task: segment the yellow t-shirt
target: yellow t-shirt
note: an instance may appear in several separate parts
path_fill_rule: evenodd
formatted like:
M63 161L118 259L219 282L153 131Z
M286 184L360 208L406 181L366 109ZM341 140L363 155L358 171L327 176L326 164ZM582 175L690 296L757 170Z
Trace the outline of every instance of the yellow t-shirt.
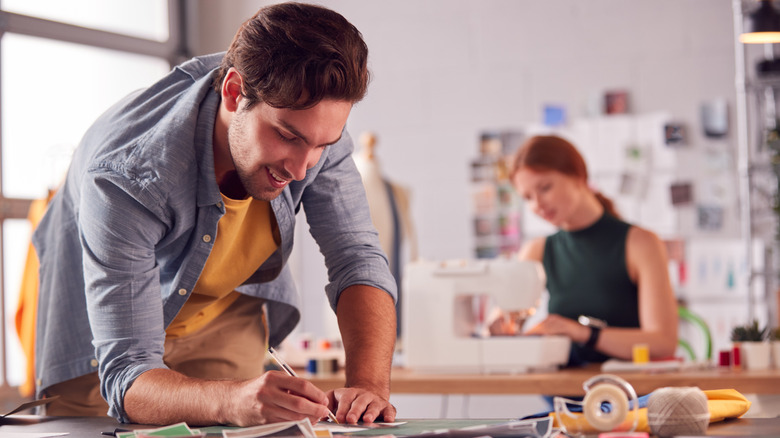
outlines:
M178 314L166 330L166 337L170 339L187 335L196 331L214 319L232 304L241 295L234 290L254 273L277 248L278 244L275 238L275 223L269 202L251 198L240 200L232 199L222 195L226 213L218 222L216 238L211 252L191 295Z

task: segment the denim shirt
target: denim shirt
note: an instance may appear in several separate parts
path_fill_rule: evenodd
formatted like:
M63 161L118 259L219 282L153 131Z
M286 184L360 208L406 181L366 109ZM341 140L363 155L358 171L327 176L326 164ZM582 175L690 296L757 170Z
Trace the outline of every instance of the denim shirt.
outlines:
M110 108L89 128L74 156L64 184L53 199L32 238L40 260L40 280L36 351L36 384L38 395L48 386L98 370L102 395L109 403L109 415L128 422L123 405L124 394L142 372L163 367L165 330L188 299L211 251L220 217L225 213L215 176L212 137L220 97L211 87L214 71L224 54L216 54L187 61L148 89L137 91ZM271 204L281 235L281 246L237 291L267 300L270 345L276 345L298 324L300 299L286 263L292 249L296 214L303 205L311 233L322 251L330 278L325 291L334 310L341 291L354 284L374 286L397 298L396 285L371 220L362 183L351 156L353 145L346 131L339 142L326 148L316 166L308 171L304 180L291 182Z

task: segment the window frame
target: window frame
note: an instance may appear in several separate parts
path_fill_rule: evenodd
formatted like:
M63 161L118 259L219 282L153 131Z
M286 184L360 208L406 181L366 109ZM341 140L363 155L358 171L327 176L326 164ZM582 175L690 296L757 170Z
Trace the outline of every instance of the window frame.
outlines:
M7 33L11 33L72 43L98 48L143 55L165 59L172 68L192 56L187 35L192 10L186 0L167 0L169 35L167 41L159 41L79 26L21 14L5 11L0 3L0 40ZM2 109L0 106L0 365L1 369L0 374L0 401L19 394L8 383L7 330L5 276L4 231L6 219L26 219L33 199L15 198L5 197L2 182L3 145L2 140ZM0 84L0 99L3 92ZM0 50L0 64L3 58Z

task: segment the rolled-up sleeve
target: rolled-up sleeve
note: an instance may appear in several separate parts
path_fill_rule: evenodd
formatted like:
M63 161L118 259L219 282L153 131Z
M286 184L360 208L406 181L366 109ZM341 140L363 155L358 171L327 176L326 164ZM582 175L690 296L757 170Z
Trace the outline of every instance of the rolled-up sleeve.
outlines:
M79 230L82 243L87 307L99 369L102 396L109 402L109 415L128 422L123 405L124 394L139 375L147 370L164 367L163 358L165 336L159 270L155 257L155 245L163 236L165 228L160 211L154 211L156 202L148 197L140 182L131 185L132 190L123 189L112 180L117 177L109 172L90 172L91 180L85 183L79 209Z
M328 272L329 281L326 290L331 307L335 310L339 295L347 287L358 284L372 286L385 291L397 301L397 286L388 266L388 260L380 245L377 232L372 223L365 192L360 175L351 156L353 148L351 138L345 130L342 140L329 147L321 168L313 183L307 186L301 198L310 230L324 257Z

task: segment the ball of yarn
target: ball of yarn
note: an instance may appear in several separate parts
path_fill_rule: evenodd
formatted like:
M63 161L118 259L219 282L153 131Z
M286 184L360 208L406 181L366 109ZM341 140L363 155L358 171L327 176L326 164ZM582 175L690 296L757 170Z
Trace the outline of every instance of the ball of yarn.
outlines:
M698 387L667 387L657 389L650 394L647 406L648 424L652 433L658 436L695 435L705 435L709 420L709 410L706 396Z

